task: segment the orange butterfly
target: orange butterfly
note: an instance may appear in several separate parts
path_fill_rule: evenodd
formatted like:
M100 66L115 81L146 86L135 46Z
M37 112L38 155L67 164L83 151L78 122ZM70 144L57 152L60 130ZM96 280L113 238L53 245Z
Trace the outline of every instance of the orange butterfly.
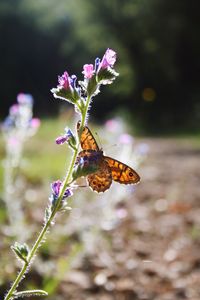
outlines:
M77 163L79 163L81 158L93 163L97 166L97 171L87 176L87 180L91 188L98 193L106 191L111 185L113 180L118 182L122 184L137 184L140 180L140 176L130 167L112 158L105 156L104 155L102 150L100 150L94 137L91 132L87 126L84 126L80 138L81 146L83 150L78 154ZM80 120L77 124L77 128L78 134L80 129Z

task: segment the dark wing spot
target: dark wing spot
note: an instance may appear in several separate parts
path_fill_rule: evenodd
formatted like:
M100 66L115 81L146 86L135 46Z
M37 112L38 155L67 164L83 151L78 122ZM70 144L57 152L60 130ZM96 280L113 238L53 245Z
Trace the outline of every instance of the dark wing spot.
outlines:
M131 172L129 172L129 176L132 177L133 177L133 173Z

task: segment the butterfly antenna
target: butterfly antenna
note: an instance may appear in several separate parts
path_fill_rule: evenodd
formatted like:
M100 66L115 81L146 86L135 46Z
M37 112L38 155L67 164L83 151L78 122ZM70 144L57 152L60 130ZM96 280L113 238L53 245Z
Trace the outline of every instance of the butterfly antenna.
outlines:
M71 187L73 188L77 188L82 187L80 188L84 187L88 187L88 185L86 184L75 184Z

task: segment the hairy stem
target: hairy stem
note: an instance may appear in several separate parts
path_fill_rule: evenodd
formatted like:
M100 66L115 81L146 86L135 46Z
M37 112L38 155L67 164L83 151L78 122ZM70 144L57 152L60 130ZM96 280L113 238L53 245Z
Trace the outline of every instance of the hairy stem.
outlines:
M24 276L27 272L32 261L37 251L44 240L45 234L47 233L58 210L67 186L69 186L71 182L72 173L75 162L78 154L80 144L78 141L78 145L77 147L74 151L73 155L68 172L63 182L62 189L61 189L59 197L53 210L48 220L44 225L40 233L29 254L27 258L27 262L25 263L24 264L22 268L4 299L5 300L9 300L14 298L14 294L20 282L24 277ZM89 106L90 101L90 97L88 97L86 101L85 109L83 113L82 112L82 117L80 129L82 132L82 129L85 123Z

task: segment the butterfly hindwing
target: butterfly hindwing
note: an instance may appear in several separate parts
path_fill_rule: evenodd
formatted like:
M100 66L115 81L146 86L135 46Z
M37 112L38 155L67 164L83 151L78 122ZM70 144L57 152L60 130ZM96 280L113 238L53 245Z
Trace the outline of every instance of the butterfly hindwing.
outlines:
M104 159L107 163L111 170L113 180L122 184L134 184L139 182L140 181L140 177L135 170L123 163L115 159L105 156L104 155Z
M87 179L90 187L95 191L99 193L100 192L105 192L108 188L109 190L111 183L112 185L112 176L111 171L106 162L107 161L102 160L99 166L99 170L96 172L92 174L87 176Z

